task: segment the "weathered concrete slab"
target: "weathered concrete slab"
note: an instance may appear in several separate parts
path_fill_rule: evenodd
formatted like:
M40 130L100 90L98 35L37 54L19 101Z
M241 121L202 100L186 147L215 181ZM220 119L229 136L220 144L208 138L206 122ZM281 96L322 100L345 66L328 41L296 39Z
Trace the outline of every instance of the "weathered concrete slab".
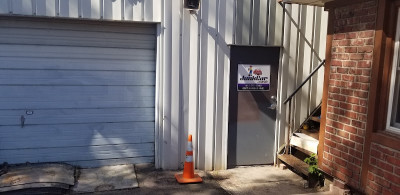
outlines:
M67 188L70 186L74 185L74 167L70 165L64 164L33 164L29 165L24 165L12 166L8 168L8 172L0 176L0 192L3 192L28 188L54 187Z
M209 172L212 176L229 194L238 195L245 195L272 194L300 194L313 193L318 192L317 189L304 188L304 184L305 180L299 176L289 170L283 170L279 168L272 166L248 166L246 167L237 167L237 168L219 171L215 171Z
M126 165L106 166L98 168L81 169L80 172L77 184L74 186L73 191L75 193L80 193L97 192L115 190L127 189L134 188L138 187L134 165L130 164L131 165Z

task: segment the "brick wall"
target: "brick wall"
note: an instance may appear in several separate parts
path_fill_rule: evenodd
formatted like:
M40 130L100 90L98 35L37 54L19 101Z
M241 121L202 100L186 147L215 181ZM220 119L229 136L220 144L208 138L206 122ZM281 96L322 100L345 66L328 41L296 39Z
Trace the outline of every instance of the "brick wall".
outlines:
M374 143L372 143L371 148L370 166L368 174L367 186L366 190L367 194L400 194L400 152Z
M352 187L359 189L366 127L367 113L367 105L370 85L370 81L374 43L375 26L377 7L376 1L366 1L362 3L338 8L329 11L334 11L334 31L331 52L331 65L329 82L325 134L324 150L321 169L335 177L345 182Z

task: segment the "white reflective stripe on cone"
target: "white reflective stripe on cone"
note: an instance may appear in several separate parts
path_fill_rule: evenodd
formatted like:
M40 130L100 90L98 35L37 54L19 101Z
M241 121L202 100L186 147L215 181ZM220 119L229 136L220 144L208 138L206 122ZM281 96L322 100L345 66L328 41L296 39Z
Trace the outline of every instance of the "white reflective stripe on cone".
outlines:
M193 151L192 146L192 142L189 141L187 147L187 151Z
M186 160L184 161L189 162L193 162L193 156L186 156Z

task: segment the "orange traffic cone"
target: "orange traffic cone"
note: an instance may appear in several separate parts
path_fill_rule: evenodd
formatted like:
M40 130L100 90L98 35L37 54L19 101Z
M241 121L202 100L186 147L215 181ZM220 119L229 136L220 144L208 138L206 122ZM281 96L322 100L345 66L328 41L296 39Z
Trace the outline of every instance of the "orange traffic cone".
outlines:
M193 156L192 137L192 135L189 135L188 138L188 147L186 153L186 158L184 166L183 174L175 174L175 178L177 179L178 183L197 183L202 182L202 178L197 174L194 173Z

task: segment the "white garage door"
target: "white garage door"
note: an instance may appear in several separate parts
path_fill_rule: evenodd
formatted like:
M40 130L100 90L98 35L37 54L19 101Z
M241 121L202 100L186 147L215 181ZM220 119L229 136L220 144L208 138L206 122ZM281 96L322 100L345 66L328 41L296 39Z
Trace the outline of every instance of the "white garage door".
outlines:
M0 20L0 162L17 163L32 162L65 162L85 166L94 166L114 164L154 162L155 68L156 24L119 23L40 19L14 19L5 17Z

